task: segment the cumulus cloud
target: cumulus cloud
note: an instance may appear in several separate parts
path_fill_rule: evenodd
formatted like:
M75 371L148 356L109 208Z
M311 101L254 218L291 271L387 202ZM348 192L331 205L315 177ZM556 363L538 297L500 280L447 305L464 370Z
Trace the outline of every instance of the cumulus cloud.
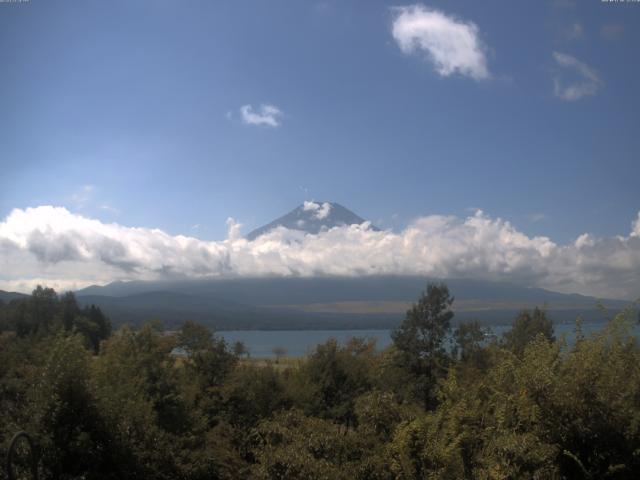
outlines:
M553 57L556 63L563 70L558 72L554 80L554 94L563 100L568 101L575 101L587 96L595 94L602 85L602 82L597 72L589 66L570 55L558 52L553 52ZM562 77L566 72L571 72L576 76L571 80L567 80Z
M638 212L638 216L636 220L632 223L632 231L631 236L633 236L640 237L640 212Z
M392 34L400 49L406 54L424 54L429 61L433 63L436 72L442 76L449 76L455 73L468 76L476 80L486 79L490 76L484 51L479 35L479 29L474 23L461 20L437 10L418 5L399 7L394 9L395 16L392 28Z
M523 285L544 287L559 291L618 298L634 298L640 294L640 212L628 235L600 239L586 233L568 245L559 245L544 236L530 237L520 232L507 221L489 216L480 211L465 218L435 215L418 218L400 233L369 230L369 224L336 227L313 235L280 227L251 241L241 236L241 225L232 219L228 220L228 237L221 241L205 241L182 235L173 236L157 229L128 227L113 223L109 224L72 213L64 208L42 207L13 210L0 225L0 288L27 291L37 284L48 284L60 289L73 288L116 280L146 280L175 277L280 276L415 274L447 278L473 278L509 281Z
M268 104L262 104L255 111L252 106L247 104L240 107L239 110L242 122L248 125L276 127L280 126L280 119L282 115L282 111L276 106Z
M319 220L325 219L329 214L331 210L331 204L327 202L322 203L322 204L311 201L305 201L303 204L303 211L314 211L314 217Z

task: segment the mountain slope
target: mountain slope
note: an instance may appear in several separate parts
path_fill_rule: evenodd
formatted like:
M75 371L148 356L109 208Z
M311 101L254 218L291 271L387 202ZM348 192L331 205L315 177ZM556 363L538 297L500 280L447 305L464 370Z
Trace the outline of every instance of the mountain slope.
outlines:
M412 276L374 276L376 277L247 278L146 282L119 282L101 287L95 286L76 292L81 303L94 303L102 307L116 323L141 321L157 318L174 324L186 319L202 321L219 329L278 329L369 328L394 326L403 317L406 310L425 288L428 278ZM519 310L536 306L546 306L553 320L559 322L573 321L580 313L587 322L604 318L596 307L597 298L578 295L568 295L536 288L527 288L505 283L449 278L446 282L455 298L456 320L476 319L489 324L501 324L510 323ZM630 302L603 300L612 313L625 307Z
M16 292L11 292L0 290L0 301L7 303L12 300L15 299L26 298L28 295Z
M116 282L103 286L92 286L78 291L77 295L129 296L149 292L172 292L200 296L212 297L229 302L245 305L305 304L350 301L415 301L428 282L440 280L421 276L404 276L383 275L359 277L284 277L199 279L172 281L146 281ZM528 302L536 304L590 306L596 305L597 298L575 294L565 294L538 288L530 288L502 282L462 279L444 279L457 301L481 300L495 302ZM616 306L626 305L630 302L615 300L604 300L605 305Z
M395 316L379 315L306 312L276 307L261 307L228 302L205 296L191 295L161 291L153 291L129 296L82 295L79 291L77 297L80 305L96 305L106 313L116 326L124 324L139 325L152 320L160 320L167 329L178 328L185 320L194 320L218 330L240 330L244 329L261 330L310 329L315 330L349 328L386 328L395 325Z
M297 230L312 234L316 234L324 229L328 229L339 226L358 224L363 224L365 220L340 204L332 202L304 202L304 203L285 215L267 224L252 231L247 235L247 239L254 240L260 236L280 226L293 230ZM379 230L376 226L369 227L374 230Z

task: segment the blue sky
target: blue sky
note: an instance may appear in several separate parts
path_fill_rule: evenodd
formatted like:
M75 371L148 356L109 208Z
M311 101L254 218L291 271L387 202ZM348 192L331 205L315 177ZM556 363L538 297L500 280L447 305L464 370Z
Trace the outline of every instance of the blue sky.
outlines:
M418 217L437 214L467 217L478 207L493 218L506 219L527 236L543 235L562 245L587 232L600 238L628 234L640 208L640 92L640 3L562 2L447 1L415 5L389 2L197 1L33 1L0 5L0 219L15 209L51 205L106 223L162 229L172 235L183 234L214 241L226 237L228 216L244 224L244 232L269 221L308 199L339 202L380 226L399 231ZM438 64L433 48L443 38L419 37L426 32L393 34L401 14L433 17L434 11L447 26L461 26L472 34L477 56ZM260 117L262 104L273 108L261 125L246 122ZM259 117L243 118L242 107Z

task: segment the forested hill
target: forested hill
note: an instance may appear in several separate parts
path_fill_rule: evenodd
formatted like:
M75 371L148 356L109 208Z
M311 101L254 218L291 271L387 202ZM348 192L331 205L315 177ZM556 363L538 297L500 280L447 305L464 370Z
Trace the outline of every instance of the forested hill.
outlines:
M29 297L28 296L28 295L16 292L9 292L1 290L0 291L0 301L5 303L10 301L14 299L25 298Z

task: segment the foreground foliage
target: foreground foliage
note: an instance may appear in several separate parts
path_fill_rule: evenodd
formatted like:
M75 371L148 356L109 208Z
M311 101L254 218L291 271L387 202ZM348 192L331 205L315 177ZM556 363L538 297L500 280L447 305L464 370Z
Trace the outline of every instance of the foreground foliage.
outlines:
M479 323L461 324L451 333L452 299L445 285L430 285L393 335L394 345L379 353L371 341L354 338L344 346L331 339L305 359L288 364L250 361L240 345L229 346L203 326L187 321L179 332L170 334L154 323L137 330L124 326L112 334L108 319L95 307L80 308L71 293L60 297L51 290L38 288L32 297L0 306L0 454L4 456L12 433L25 429L39 445L41 478L64 479L178 478L183 479L456 479L638 478L640 470L640 351L629 312L616 315L599 333L585 338L577 321L576 342L570 346L553 336L553 326L543 310L521 313L501 340L488 336Z

